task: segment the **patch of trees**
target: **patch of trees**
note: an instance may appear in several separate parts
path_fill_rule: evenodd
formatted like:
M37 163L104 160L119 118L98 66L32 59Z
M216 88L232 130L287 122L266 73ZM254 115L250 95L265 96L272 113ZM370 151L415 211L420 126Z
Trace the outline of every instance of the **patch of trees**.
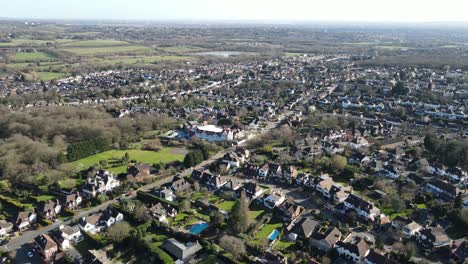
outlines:
M409 93L409 89L401 82L398 82L392 89L392 91L391 91L393 95L407 95Z
M200 163L209 158L209 153L208 149L206 145L200 145L199 149L194 150L186 154L185 158L184 159L184 165L187 169L188 168L195 166Z
M97 153L105 151L110 149L111 143L109 139L105 138L94 138L96 139L91 139L76 143L70 144L67 149L67 156L69 161L73 161L93 155Z
M249 227L250 223L249 214L249 202L246 196L245 192L242 192L239 200L237 200L229 214L229 224L231 228L231 231L235 234L243 233L246 232Z
M458 166L466 170L468 169L468 140L464 139L456 139L446 140L438 137L434 134L427 134L424 139L424 146L428 152L428 155L434 160L442 163L448 166Z

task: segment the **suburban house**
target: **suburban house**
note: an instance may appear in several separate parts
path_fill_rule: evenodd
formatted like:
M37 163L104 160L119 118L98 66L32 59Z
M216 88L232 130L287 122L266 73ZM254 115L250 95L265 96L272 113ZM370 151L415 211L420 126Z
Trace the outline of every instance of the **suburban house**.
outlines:
M0 239L2 239L6 237L9 233L13 231L13 223L9 222L5 220L0 220Z
M258 169L258 177L261 178L266 178L268 176L270 168L269 169L269 165L270 164L266 163Z
M80 192L72 192L74 193L66 194L62 195L59 200L60 200L60 204L65 208L69 209L70 210L74 210L78 208L81 204L83 200L79 193Z
M74 244L76 244L80 242L84 239L83 234L82 234L79 226L78 225L70 226L69 225L65 226L61 225L59 228L61 233L61 236L65 239L69 241Z
M47 234L43 234L34 238L34 245L37 250L37 251L41 256L45 262L49 262L49 261L53 260L58 251L58 247L54 240L48 235Z
M289 223L294 221L303 213L305 209L293 200L289 198L284 201L284 202L277 206L275 212L284 222Z
M328 251L333 248L336 243L341 240L342 234L336 227L331 227L324 231L320 230L313 231L309 242L315 247L322 251Z
M335 244L335 248L336 248L338 255L339 255L346 258L351 260L356 263L362 262L366 256L370 253L370 245L362 238L357 238L353 241L347 242L339 241Z
M389 263L389 259L384 256L378 253L373 249L371 249L368 255L365 257L364 262L366 264L385 264Z
M99 225L102 215L103 217L103 212L99 213L93 214L87 217L84 217L80 219L79 224L80 229L86 232L88 232L92 234L96 234L100 232L104 229L103 227Z
M142 182L151 177L151 171L150 173L151 167L149 164L145 163L138 163L127 168L127 175L130 175L134 177L135 181L140 182Z
M413 221L403 226L401 230L403 235L409 237L415 236L422 228L422 226L417 223Z
M160 222L167 222L167 217L175 217L177 214L177 210L169 205L161 203L157 203L149 208L149 211L152 216Z
M281 190L273 190L270 195L267 196L263 201L265 206L268 208L272 209L278 206L284 202L286 198L284 194Z
M61 213L62 207L58 200L49 200L48 202L44 202L39 205L37 209L37 212L39 216L43 219L48 220L52 220L56 219L57 215Z
M163 188L154 192L155 196L166 200L172 202L176 201L177 198L172 189L168 188Z
M180 192L186 191L190 190L191 186L191 184L185 180L185 178L176 176L170 184L168 184L168 188L169 186L173 191Z
M345 208L349 210L354 210L361 217L367 220L374 221L376 217L380 215L380 209L376 207L373 203L366 201L363 199L355 195L352 194L348 196L348 197L344 202L344 204Z
M37 215L35 211L33 209L32 211L28 211L18 212L15 218L14 217L15 222L14 222L16 227L19 231L23 231L29 228L32 224L36 223L37 219Z
M417 235L417 241L425 247L428 248L436 248L451 245L452 241L445 232L443 228L441 227L431 227L429 228L425 228L420 230Z
M319 222L310 218L302 217L304 218L299 219L296 223L292 224L292 227L288 227L290 230L288 237L290 237L291 241L295 241L298 238L305 239L309 239L312 234L319 226Z
M453 200L457 195L459 191L457 187L447 182L445 182L439 179L431 179L426 185L425 190L432 193L436 196L444 199Z
M264 190L255 182L247 182L243 184L243 186L236 190L236 196L240 197L241 192L244 191L246 195L247 198L252 201L253 200L259 197L263 194Z
M97 197L100 194L104 194L112 192L112 190L120 185L120 181L114 177L114 176L111 172L99 170L94 177L89 177L86 184L82 188L83 194L88 197L93 198Z
M184 244L173 238L171 238L166 240L162 246L162 248L176 258L181 261L185 261L189 259L202 249L202 246L197 242Z

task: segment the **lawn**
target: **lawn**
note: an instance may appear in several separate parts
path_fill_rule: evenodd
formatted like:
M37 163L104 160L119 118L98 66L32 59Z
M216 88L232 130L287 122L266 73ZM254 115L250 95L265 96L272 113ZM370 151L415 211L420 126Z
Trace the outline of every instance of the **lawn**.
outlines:
M257 219L257 217L259 217L264 211L265 210L260 210L258 211L249 211L249 217L252 219Z
M303 55L302 53L292 52L287 52L284 54L288 57L298 57Z
M63 46L85 47L105 46L121 46L130 44L131 43L124 41L114 40L108 39L110 40L90 40L76 41L67 43L64 45Z
M150 51L152 50L148 47L136 45L126 45L126 46L94 47L85 47L65 48L61 50L72 53L76 55L83 56L90 56L102 54L111 54L122 53L139 54Z
M225 201L221 203L217 205L216 205L218 209L223 210L228 212L231 211L231 210L235 203L235 201Z
M50 81L50 80L62 78L65 74L64 73L48 72L38 72L39 78L40 80L45 81Z
M201 50L200 48L187 46L172 46L170 47L158 47L159 50L162 50L166 52L177 53L183 53L199 51Z
M263 238L268 238L268 237L274 229L278 229L279 232L283 224L279 223L275 223L277 224L265 224L260 231L256 232L254 236L256 240L265 239Z
M288 242L279 240L275 242L273 246L273 249L281 251L285 250L291 246L294 245L294 242Z
M56 197L49 195L39 195L41 196L37 196L33 198L38 202L45 202L53 199Z
M193 57L187 56L164 55L160 56L156 56L136 57L131 56L127 57L113 57L106 59L92 59L92 61L97 63L104 64L120 64L118 63L127 64L152 64L164 61L190 61L194 59Z
M160 162L167 163L178 160L178 161L182 161L184 158L184 156L176 153L171 153L171 148L164 148L157 152L152 151L134 150L113 150L104 152L82 159L69 163L78 167L77 168L81 170L89 168L95 164L99 164L99 160L106 160L110 166L114 163L118 164L108 170L116 174L126 172L126 165L122 165L116 161L120 160L127 152L131 160L136 160L137 162L141 162L145 163L152 164Z
M54 57L51 55L47 53L43 52L17 52L14 57L13 60L17 62L23 62L42 61L49 61L54 60Z
M37 46L44 45L47 43L64 43L73 41L69 39L64 39L46 40L42 40L24 39L14 39L10 42L0 42L0 47L4 47L23 46Z

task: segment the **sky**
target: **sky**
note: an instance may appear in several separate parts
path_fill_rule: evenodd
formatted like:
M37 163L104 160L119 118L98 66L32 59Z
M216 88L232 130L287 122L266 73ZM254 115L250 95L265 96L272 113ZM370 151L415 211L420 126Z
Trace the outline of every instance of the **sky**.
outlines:
M234 20L247 21L284 21L288 22L303 21L344 21L367 22L464 22L468 21L468 0L0 0L0 17L5 18L60 19L95 19L140 20L177 20L200 21Z

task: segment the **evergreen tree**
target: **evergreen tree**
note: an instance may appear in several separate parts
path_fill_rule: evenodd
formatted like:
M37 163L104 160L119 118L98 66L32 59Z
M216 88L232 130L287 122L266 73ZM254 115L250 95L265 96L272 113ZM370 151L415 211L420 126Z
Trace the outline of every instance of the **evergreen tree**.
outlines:
M246 231L248 229L249 225L249 204L248 200L244 191L243 191L239 200L237 200L232 209L230 213L230 223L232 230L233 233L242 233Z

